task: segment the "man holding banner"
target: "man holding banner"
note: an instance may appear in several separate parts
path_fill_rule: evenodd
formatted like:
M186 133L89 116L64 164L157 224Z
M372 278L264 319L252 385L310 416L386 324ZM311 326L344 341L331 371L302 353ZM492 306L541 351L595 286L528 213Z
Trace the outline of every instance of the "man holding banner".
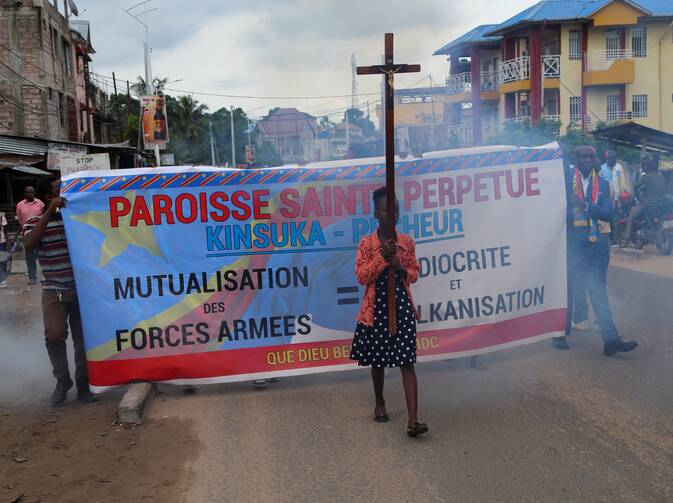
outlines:
M60 179L55 176L50 176L41 180L38 190L38 196L46 204L43 215L30 218L23 227L24 245L27 250L37 250L38 257L44 276L42 302L46 347L57 383L51 398L51 405L60 407L65 401L68 391L73 385L68 366L66 343L69 324L72 335L75 354L77 397L80 402L87 403L95 402L96 398L89 390L86 356L78 301L62 215L60 210L65 207L66 200L60 197Z
M586 319L586 313L574 313L583 304L577 300L588 293L603 337L605 356L611 356L619 352L629 352L637 347L638 343L634 341L625 341L620 337L614 324L608 298L606 281L602 270L610 252L609 236L600 232L599 221L611 222L614 215L609 182L598 174L599 161L594 148L589 146L580 146L575 151L576 165L566 171L566 193L568 201L568 258L570 295L566 325L566 335L569 331L574 314L576 319ZM554 346L560 349L569 349L566 336L553 338Z

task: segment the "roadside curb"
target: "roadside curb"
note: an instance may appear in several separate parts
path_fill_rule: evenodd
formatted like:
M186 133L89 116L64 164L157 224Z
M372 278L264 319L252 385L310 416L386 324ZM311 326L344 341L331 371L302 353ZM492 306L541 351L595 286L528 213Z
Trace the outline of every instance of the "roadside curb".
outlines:
M117 421L121 424L133 424L138 425L143 424L145 412L156 392L156 384L147 382L138 382L131 385L122 398L117 409Z
M612 249L612 251L615 255L619 255L634 260L642 260L646 258L646 254L643 250L639 249L629 248L623 248L617 247Z

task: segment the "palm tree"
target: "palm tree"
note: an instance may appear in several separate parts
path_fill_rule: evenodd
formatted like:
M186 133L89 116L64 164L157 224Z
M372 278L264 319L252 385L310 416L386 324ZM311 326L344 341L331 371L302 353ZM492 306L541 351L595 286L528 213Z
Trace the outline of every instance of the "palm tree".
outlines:
M138 75L136 82L130 86L131 91L136 97L150 95L150 90L144 78ZM152 79L154 89L153 90L155 94L163 94L164 89L169 80L168 77L164 78L156 78L156 77Z
M175 101L171 100L169 104L170 106L169 112L173 130L181 137L190 140L195 140L205 125L205 121L204 112L208 110L208 106L200 103L191 96L181 96Z

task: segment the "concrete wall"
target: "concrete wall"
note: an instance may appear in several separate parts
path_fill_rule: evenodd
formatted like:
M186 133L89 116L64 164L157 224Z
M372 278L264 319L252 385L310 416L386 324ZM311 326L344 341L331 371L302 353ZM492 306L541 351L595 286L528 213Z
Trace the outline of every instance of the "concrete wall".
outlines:
M636 81L626 87L626 104L627 110L632 110L632 95L643 94L648 95L648 117L635 119L646 126L673 132L673 103L671 94L673 93L673 47L672 35L667 23L648 23L647 28L647 58L635 58L636 72ZM627 40L630 47L631 40L630 32Z

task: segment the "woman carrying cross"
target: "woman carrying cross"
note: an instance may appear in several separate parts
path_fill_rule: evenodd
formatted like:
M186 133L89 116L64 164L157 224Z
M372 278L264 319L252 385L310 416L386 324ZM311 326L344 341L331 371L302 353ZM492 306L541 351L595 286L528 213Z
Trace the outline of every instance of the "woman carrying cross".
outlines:
M384 423L389 420L383 396L385 367L400 367L408 410L407 434L413 438L428 431L427 424L417 421L417 381L414 366L416 359L416 322L417 316L409 286L417 281L419 274L419 266L415 253L415 241L409 236L398 232L397 241L389 239L385 186L373 192L374 215L378 222L378 230L362 239L358 247L356 262L356 275L359 282L366 286L364 297L357 319L357 326L351 351L350 358L357 361L359 365L372 367L371 372L375 396L374 421ZM396 332L391 334L389 330L388 314L387 279L393 267L395 272L396 286ZM399 219L399 203L395 200L394 223Z

